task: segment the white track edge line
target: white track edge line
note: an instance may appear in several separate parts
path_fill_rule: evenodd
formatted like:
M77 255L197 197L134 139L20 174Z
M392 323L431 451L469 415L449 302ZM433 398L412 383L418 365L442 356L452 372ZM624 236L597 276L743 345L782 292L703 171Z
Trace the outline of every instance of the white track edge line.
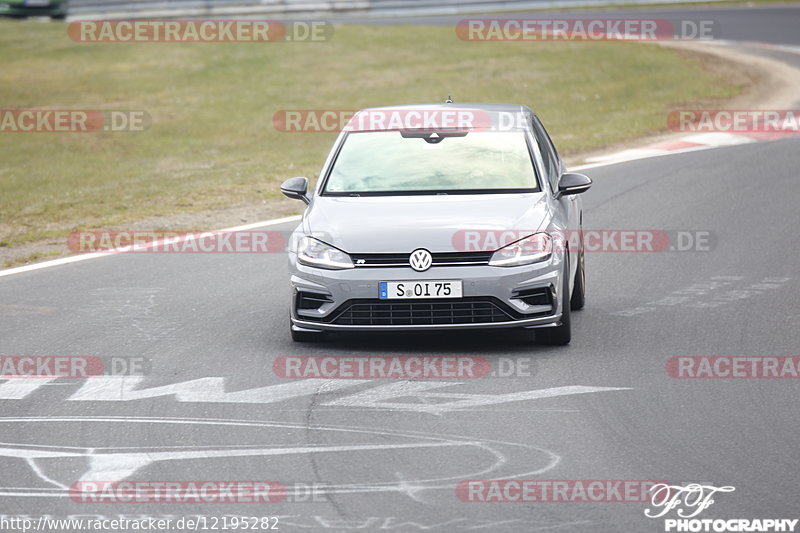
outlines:
M38 270L51 267L105 257L108 257L123 253L127 251L115 250L91 253L61 258L34 264L0 270L0 277ZM299 221L301 218L300 214L292 216L262 221L244 225L212 231L212 233L231 233L236 232L295 221ZM154 241L148 246L155 246L164 242L164 238L158 241Z

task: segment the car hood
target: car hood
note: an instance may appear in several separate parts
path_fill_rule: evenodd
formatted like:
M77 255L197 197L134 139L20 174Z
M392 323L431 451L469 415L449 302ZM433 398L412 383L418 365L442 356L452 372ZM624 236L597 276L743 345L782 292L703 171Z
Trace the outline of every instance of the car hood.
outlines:
M549 215L549 208L544 193L514 194L351 197L316 196L305 217L304 230L320 239L349 253L406 253L422 247L434 252L463 251L463 231L513 231L523 233L533 233L545 225Z

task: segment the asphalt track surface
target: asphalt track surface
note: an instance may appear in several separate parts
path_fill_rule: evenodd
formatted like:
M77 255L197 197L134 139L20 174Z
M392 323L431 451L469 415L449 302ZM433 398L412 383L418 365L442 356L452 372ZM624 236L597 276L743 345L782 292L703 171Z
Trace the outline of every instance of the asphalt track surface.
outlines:
M146 376L127 380L8 380L0 383L3 413L0 419L0 517L95 515L107 517L278 516L281 531L644 531L664 531L663 520L644 517L648 503L467 503L456 498L455 483L466 479L650 480L735 486L735 492L719 495L701 518L793 518L797 516L800 424L797 415L797 379L675 379L664 368L669 357L689 355L799 355L800 289L798 218L800 139L791 139L665 156L586 170L596 183L584 198L586 228L708 231L713 237L711 250L650 253L594 253L587 256L588 306L573 315L573 342L566 348L535 345L528 331L507 331L393 335L338 335L320 344L293 345L287 332L287 271L285 254L123 254L0 278L0 352L4 355L76 355L146 359ZM306 382L275 377L272 366L277 357L293 355L469 355L528 364L527 375L429 383L385 380ZM77 480L277 480L293 489L286 502L269 504L96 504L71 502L64 489ZM304 501L303 487L317 485L316 501ZM543 398L537 391L553 389L561 394ZM270 228L289 232L293 222Z

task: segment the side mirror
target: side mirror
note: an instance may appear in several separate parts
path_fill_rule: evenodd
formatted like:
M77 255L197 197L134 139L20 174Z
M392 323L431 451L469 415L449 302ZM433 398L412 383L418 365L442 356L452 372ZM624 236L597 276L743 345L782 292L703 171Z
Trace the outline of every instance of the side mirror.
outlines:
M310 200L307 194L308 186L308 179L305 177L294 177L286 180L282 183L280 188L282 193L289 198L302 200L305 204L309 204Z
M592 180L586 175L578 173L563 173L559 179L557 195L560 196L579 194L584 192L590 188L592 184Z

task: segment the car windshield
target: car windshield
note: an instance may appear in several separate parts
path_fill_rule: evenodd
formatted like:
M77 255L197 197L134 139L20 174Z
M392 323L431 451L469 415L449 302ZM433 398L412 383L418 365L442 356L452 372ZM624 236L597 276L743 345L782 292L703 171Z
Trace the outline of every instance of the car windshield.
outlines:
M538 183L524 131L490 132L477 131L447 132L422 132L380 131L348 133L325 183L322 195L459 193L500 192L529 192L538 190Z

